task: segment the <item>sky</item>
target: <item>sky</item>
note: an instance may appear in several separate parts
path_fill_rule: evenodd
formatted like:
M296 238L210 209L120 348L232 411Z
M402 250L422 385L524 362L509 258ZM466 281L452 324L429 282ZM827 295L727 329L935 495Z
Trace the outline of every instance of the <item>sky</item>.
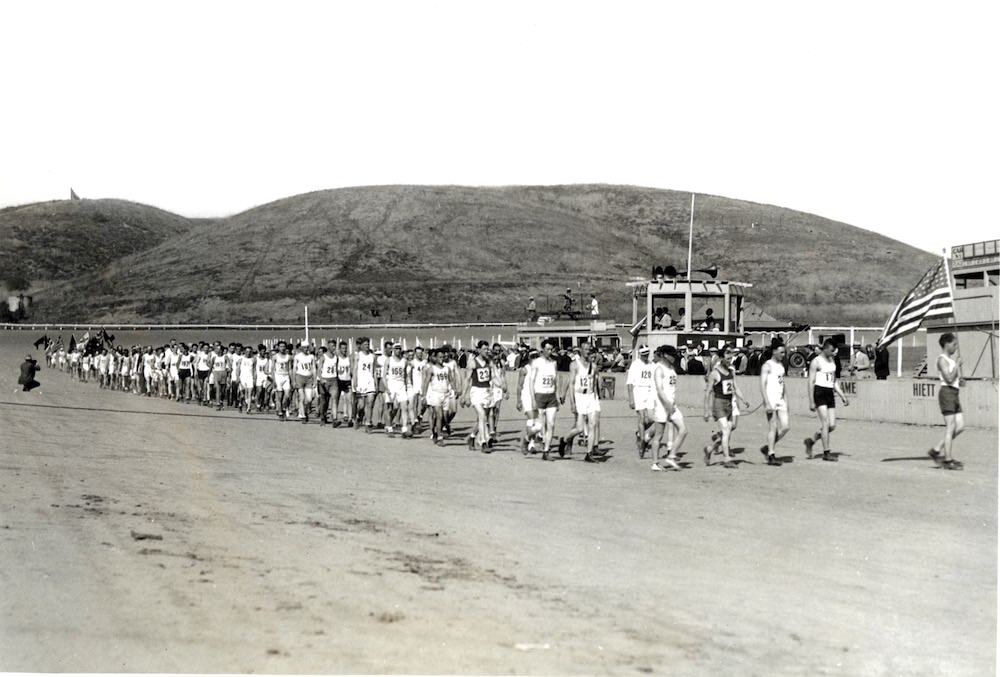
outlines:
M857 225L934 252L953 244L1000 237L994 205L1000 150L998 3L994 2L492 2L172 2L7 2L0 5L0 84L0 206L67 197L71 186L83 197L115 197L147 203L189 216L222 216L299 192L356 185L391 184L511 185L596 182L637 185L713 194L794 208Z

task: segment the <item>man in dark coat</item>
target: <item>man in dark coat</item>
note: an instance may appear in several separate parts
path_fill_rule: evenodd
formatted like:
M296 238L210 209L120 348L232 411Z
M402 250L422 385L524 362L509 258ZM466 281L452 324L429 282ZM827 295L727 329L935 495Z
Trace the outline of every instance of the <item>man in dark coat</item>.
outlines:
M30 354L25 356L25 360L20 367L20 374L18 380L18 384L23 386L23 392L27 392L41 385L34 379L35 375L39 369L36 361Z

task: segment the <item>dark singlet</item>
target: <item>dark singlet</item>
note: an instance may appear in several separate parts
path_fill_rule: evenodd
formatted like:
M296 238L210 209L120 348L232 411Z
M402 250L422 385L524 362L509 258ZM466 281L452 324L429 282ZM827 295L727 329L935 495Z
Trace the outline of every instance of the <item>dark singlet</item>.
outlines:
M483 362L477 357L473 363L472 378L472 387L485 388L491 387L491 370L488 363Z
M713 392L716 398L727 400L732 400L733 396L733 384L734 380L732 371L726 373L716 367L716 370L720 376L720 380L713 385Z

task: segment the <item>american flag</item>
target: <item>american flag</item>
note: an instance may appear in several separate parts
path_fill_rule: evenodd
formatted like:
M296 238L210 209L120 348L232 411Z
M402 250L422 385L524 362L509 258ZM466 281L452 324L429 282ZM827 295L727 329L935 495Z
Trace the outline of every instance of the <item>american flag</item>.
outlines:
M953 315L953 297L944 259L929 270L899 304L885 325L882 336L877 343L878 347L886 346L898 339L917 330L925 318Z

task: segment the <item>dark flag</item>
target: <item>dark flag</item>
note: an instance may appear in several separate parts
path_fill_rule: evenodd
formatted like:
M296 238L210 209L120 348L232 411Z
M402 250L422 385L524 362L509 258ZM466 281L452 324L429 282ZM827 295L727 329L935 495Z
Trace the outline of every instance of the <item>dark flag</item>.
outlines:
M76 342L75 335L71 334L71 335L69 343L68 352L73 352L76 348Z
M75 192L71 187L70 195L70 199L73 200L79 200L81 199Z

